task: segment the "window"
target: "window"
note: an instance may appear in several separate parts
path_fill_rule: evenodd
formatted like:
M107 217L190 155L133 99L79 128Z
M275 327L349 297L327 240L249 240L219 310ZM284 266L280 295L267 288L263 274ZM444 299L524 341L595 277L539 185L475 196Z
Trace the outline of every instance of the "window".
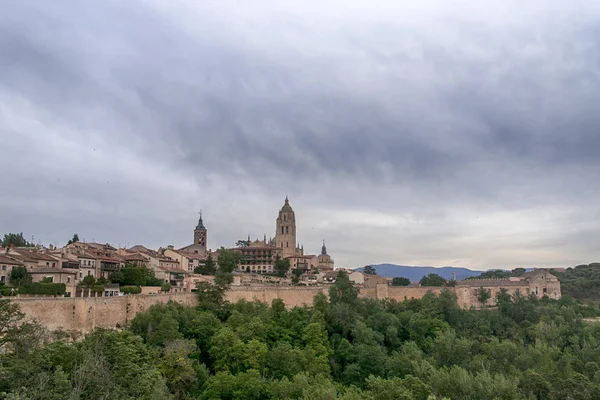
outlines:
M289 247L289 242L286 242L286 247Z
M285 214L284 216L284 221L288 220L287 219L287 217Z
M49 267L50 264L48 263L50 262L46 262L46 267Z
M535 290L536 295L540 294L538 292L538 287L536 287Z
M287 225L285 229L286 230L286 234L290 233L289 232L289 228Z
M543 294L547 294L547 288L543 288Z
M53 261L52 265L53 269L55 267L55 263Z
M6 265L2 265L2 271L6 271Z
M70 283L71 281L71 277L67 277L67 283Z
M5 282L6 280L6 276L1 276L0 279L1 282Z
M284 228L282 225L281 230L281 234L284 234Z

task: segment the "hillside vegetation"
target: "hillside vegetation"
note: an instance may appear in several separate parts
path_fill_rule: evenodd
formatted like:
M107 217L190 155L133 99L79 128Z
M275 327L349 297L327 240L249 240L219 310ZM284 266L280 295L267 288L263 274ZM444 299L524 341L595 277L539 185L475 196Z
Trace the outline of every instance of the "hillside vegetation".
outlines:
M55 335L51 344L37 325L25 324L15 305L0 299L0 398L11 399L256 399L426 400L431 399L564 399L587 400L597 399L600 392L600 324L586 323L582 318L600 316L600 308L584 306L572 299L558 301L519 297L512 298L504 291L498 295L499 308L476 311L458 309L455 294L446 289L438 296L429 293L423 299L400 302L359 299L357 290L343 273L330 291L330 301L322 294L316 296L313 308L299 307L288 310L279 299L268 304L242 301L232 305L223 300L221 288L206 285L199 287L199 307L185 307L175 303L154 306L136 316L130 327L121 331L97 330L75 344Z
M584 302L600 302L600 263L592 263L588 265L580 265L573 268L569 268L564 272L551 271L558 277L561 283L561 291L563 296L569 296Z

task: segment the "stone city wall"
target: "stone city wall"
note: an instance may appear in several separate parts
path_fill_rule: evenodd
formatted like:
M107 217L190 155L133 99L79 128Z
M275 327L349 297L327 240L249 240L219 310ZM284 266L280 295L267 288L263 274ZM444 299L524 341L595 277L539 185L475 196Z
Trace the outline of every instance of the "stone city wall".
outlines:
M17 298L13 300L29 318L37 320L40 324L51 330L77 331L81 333L87 333L96 328L114 328L118 326L123 326L130 322L137 313L145 311L153 304L164 303L172 300L185 305L194 305L196 301L196 293L184 294L136 295L114 297L64 298Z
M51 330L75 331L86 334L96 328L111 328L128 325L137 313L145 311L152 305L166 302L172 300L184 305L193 306L197 303L196 293L175 293L177 294L135 295L111 297L67 298L16 298L12 300L20 305L21 309L28 317L36 320L44 326ZM323 293L328 297L329 286L301 287L249 286L230 287L226 294L226 299L231 302L242 300L252 301L256 300L270 304L275 299L279 298L289 307L311 305L316 294ZM413 298L420 299L427 293L431 291L438 294L443 288L422 288L390 287L384 283L373 287L362 287L360 297L380 299L388 298L400 301Z
M280 299L284 302L286 306L291 307L307 305L311 306L315 296L319 293L324 293L328 298L328 293L329 287L320 286L308 287L289 287L259 286L237 287L233 286L227 291L225 296L227 300L234 303L240 300L244 300L251 301L255 300L270 304L275 299Z

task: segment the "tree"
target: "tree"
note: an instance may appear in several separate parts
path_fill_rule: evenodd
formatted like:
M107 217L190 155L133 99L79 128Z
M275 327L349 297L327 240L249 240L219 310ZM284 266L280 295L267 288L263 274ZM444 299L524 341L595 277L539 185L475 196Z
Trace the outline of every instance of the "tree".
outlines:
M67 243L68 245L71 244L78 242L79 242L79 238L77 233L75 233L72 238L73 239L70 239Z
M23 286L32 282L32 277L25 266L15 266L11 271L10 277L10 281L11 285L19 287Z
M171 285L170 283L166 282L161 285L161 291L166 293L171 291L172 286Z
M489 299L491 298L491 294L489 290L482 287L480 287L477 291L477 299L481 304L484 307Z
M89 288L93 287L96 281L93 275L88 275L84 277L81 282L81 286Z
M407 286L411 284L410 280L408 278L402 277L394 277L392 280L392 285L395 286Z
M214 275L216 271L216 264L213 259L212 254L209 253L209 254L205 262L194 269L194 273L204 275Z
M7 233L9 234L4 234L4 238L1 242L2 247L8 247L12 246L17 247L35 247L34 243L29 242L24 238L23 233L15 234L17 233Z
M371 265L368 265L364 267L363 270L364 273L370 275L376 275L376 268Z
M304 272L302 269L297 268L293 270L292 283L292 284L296 285L299 283L300 279Z
M330 296L330 300L332 304L339 303L345 303L349 304L354 302L358 298L359 289L355 287L354 283L350 280L347 274L343 271L339 271L336 281L331 287L329 292Z
M196 344L192 341L180 340L176 340L165 344L165 348L157 368L166 379L167 385L172 393L179 399L187 399L186 392L190 392L198 388L198 377L196 371L206 369L205 366L200 366L197 360L189 358L190 354L196 351ZM206 379L207 370L201 373Z
M136 266L126 263L121 270L110 274L109 278L111 282L123 285L144 286L152 285L150 286L159 286L163 283L155 277L154 271L144 266Z
M250 243L250 241L248 240L238 240L236 243L236 247L240 248L244 247L248 247Z
M217 251L218 253L217 264L218 262L218 270L222 272L230 273L234 271L238 264L240 260L240 253L236 251L229 250L222 247L222 248Z
M35 323L31 323L25 322L25 314L20 309L19 305L8 300L0 299L0 354L4 353L9 348L13 350L18 347L23 343L39 341L43 332L40 326Z
M420 282L421 286L436 287L440 286L444 286L446 284L446 280L442 277L440 275L433 273L428 274L428 275L423 277Z
M277 274L278 275L282 277L286 275L290 268L290 261L289 259L283 260L278 255L275 261L274 265L274 269Z

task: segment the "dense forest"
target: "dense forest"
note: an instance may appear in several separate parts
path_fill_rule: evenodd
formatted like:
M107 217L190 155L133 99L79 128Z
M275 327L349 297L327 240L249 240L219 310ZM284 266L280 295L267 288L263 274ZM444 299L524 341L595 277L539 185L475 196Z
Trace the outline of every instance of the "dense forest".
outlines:
M478 311L459 309L452 291L402 302L359 299L352 283L342 274L330 291L330 299L318 294L312 308L300 307L289 309L278 299L270 305L244 301L233 304L223 301L221 289L205 287L199 293L198 307L184 307L175 303L154 306L135 317L130 326L116 330L96 330L82 340L73 341L67 334L49 334L35 324L24 324L17 306L8 300L0 300L0 398L11 399L341 399L349 400L434 399L600 399L600 324L582 319L600 315L600 308L585 306L573 299L553 300L518 297L514 298L503 292L498 295L498 308Z
M592 263L588 265L582 265L571 268L567 268L565 272L552 271L559 279L561 283L561 291L564 296L569 296L584 302L600 302L600 263Z

